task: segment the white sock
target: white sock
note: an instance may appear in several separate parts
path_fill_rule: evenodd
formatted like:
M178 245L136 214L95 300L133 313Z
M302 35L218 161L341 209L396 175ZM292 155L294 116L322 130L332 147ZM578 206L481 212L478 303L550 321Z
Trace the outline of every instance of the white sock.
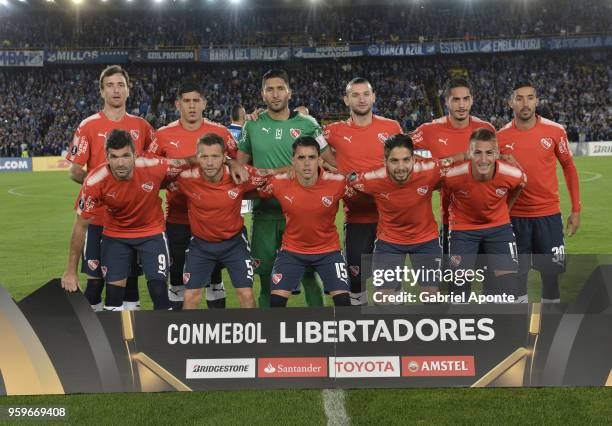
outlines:
M92 310L95 312L101 312L103 309L103 303L101 302L97 303L99 304L91 305Z
M222 299L226 297L224 284L223 281L222 282L214 284L212 284L208 287L206 287L206 300L211 301Z

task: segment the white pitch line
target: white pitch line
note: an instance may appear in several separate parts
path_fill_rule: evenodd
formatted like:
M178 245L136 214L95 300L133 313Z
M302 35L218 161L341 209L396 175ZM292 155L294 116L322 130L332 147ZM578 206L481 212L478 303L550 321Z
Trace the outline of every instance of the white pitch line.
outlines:
M13 187L15 188L11 188L7 191L10 195L22 197L41 198L62 199L68 199L71 197L67 196L62 196L47 194L25 194L18 191L18 187Z
M327 418L327 426L347 426L351 424L351 420L346 411L345 402L345 392L341 389L324 389L322 392L323 402L325 414Z
M599 173L585 171L581 171L580 173L585 174L592 175L592 177L585 179L581 179L580 182L589 182L597 180L603 177L603 175Z

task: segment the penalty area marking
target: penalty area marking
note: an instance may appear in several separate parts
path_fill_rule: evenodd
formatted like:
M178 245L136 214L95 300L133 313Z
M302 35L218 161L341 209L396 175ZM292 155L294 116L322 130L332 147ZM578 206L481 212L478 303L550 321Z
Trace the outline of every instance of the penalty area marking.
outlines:
M341 389L324 389L322 392L323 404L328 426L346 426L351 424L351 420L346 411L345 402L345 392Z
M603 177L603 175L599 173L592 172L586 171L581 171L580 174L584 174L591 175L591 177L584 179L580 179L580 182L589 182L597 180Z

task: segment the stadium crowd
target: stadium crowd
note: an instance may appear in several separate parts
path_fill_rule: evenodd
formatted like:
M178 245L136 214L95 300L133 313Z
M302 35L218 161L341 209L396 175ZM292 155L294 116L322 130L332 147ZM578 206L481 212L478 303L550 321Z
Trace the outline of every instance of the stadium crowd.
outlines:
M405 130L412 130L437 115L435 93L440 95L444 80L453 75L469 76L475 86L474 114L488 120L497 128L511 120L511 112L506 103L512 82L526 74L539 85L542 111L566 127L570 141L612 140L612 112L609 100L612 95L612 60L610 52L599 51L569 56L565 54L538 54L405 59L354 59L317 61L315 67L305 67L300 61L280 64L288 70L294 92L292 105L306 105L316 118L324 122L347 116L347 110L342 100L343 88L347 81L356 76L365 76L373 82L377 94L376 113L398 120ZM25 144L30 155L59 155L71 140L74 130L82 118L99 110L101 102L94 83L99 75L99 67L46 67L39 70L0 70L0 156L20 156ZM128 103L128 112L146 118L157 128L178 118L174 103L177 88L181 80L188 77L201 82L208 100L205 116L214 121L229 125L231 105L243 104L249 111L261 105L260 87L261 75L272 65L268 63L253 64L165 66L131 66L132 87ZM428 96L428 89L434 90L434 96Z
M84 8L76 13L56 11L53 4L43 10L30 10L20 13L7 13L0 10L0 46L14 48L33 47L54 48L77 47L130 47L249 45L311 45L335 43L363 43L449 39L460 39L584 34L609 31L612 26L612 5L606 0L589 0L585 2L566 0L545 0L522 2L511 0L472 3L447 0L410 1L403 5L368 5L344 7L320 5L310 8L270 5L266 8L190 9L188 4L138 10L129 7L119 11L102 8Z

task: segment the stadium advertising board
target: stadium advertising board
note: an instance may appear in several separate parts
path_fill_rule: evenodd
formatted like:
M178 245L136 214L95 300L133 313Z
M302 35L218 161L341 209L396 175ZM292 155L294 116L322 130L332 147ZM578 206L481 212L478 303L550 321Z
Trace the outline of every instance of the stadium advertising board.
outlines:
M546 39L547 48L552 50L571 49L589 48L606 47L612 46L612 36L593 36L591 37L570 37L550 38Z
M249 61L280 61L289 60L291 56L290 48L282 47L264 47L260 48L223 48L201 49L199 59L203 62L226 62Z
M0 157L0 172L29 172L33 171L32 166L32 158L10 157Z
M588 150L587 153L588 156L612 156L612 141L599 141L597 142L590 142L586 145Z
M71 163L63 157L57 156L52 156L48 157L32 157L32 171L36 172L53 171L64 171L69 170Z
M0 358L0 395L65 393L191 391L221 389L469 387L548 386L612 386L612 340L608 337L612 322L612 265L601 265L594 268L573 304L446 304L324 308L232 309L181 311L131 311L94 313L81 293L68 293L61 289L59 279L52 280L18 303L0 286L0 335L7 349Z
M400 44L372 44L367 47L367 52L369 56L417 56L432 55L436 53L436 47L435 43L404 43Z
M293 48L292 53L294 57L304 59L336 58L349 57L359 57L367 55L367 46L363 45L344 45L342 46L331 46L305 47Z
M44 62L44 50L0 50L0 66L7 67L42 67Z
M97 64L120 63L127 63L129 59L129 51L125 50L116 50L47 50L45 53L45 62L57 64Z
M439 53L444 54L480 53L492 53L517 51L540 50L543 46L543 40L540 38L529 38L527 39L501 39L483 40L465 41L443 42L439 42Z
M192 62L197 61L197 53L195 49L189 49L187 50L146 50L136 51L130 59L134 62Z

